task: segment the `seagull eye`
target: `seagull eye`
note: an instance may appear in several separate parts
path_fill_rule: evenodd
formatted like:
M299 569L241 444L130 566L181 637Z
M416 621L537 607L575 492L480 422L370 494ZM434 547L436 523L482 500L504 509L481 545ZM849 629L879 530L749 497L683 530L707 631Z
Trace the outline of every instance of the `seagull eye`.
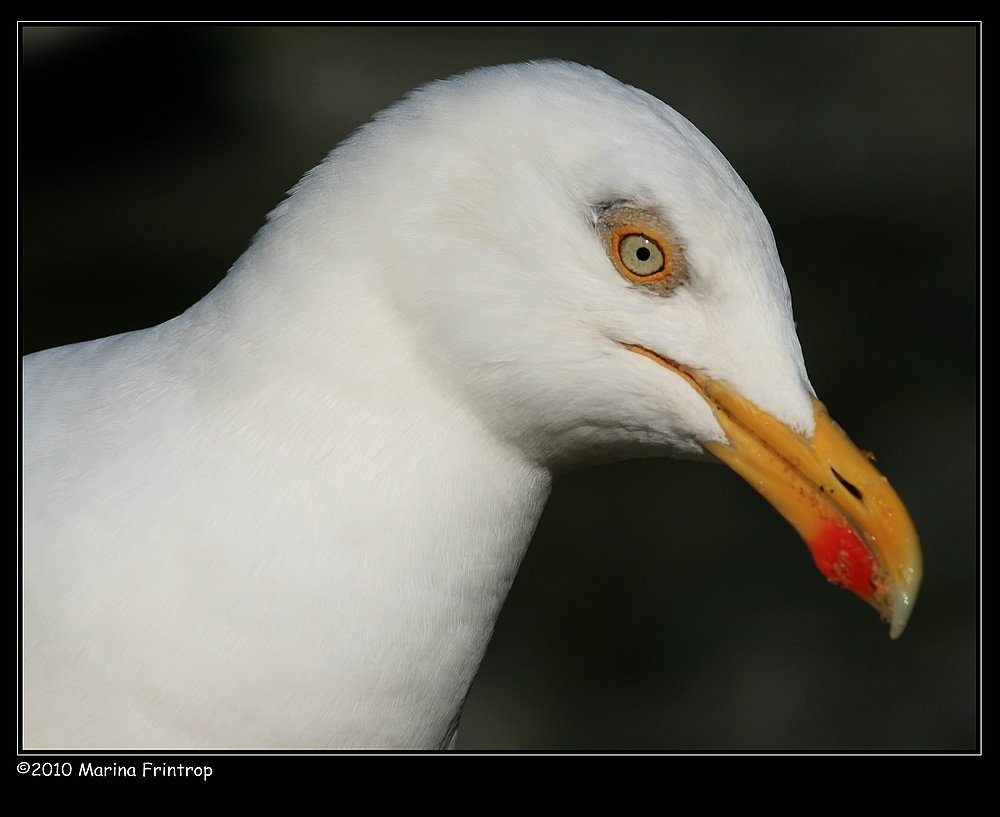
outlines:
M618 238L615 255L627 272L641 279L646 279L664 270L667 260L663 251L655 240L642 233L629 233Z
M670 294L688 278L683 247L665 218L654 209L641 207L629 202L615 201L604 206L596 215L595 225L609 258L620 275L627 281L649 292L665 296Z
M639 230L635 225L626 224L613 230L610 237L610 252L611 258L619 272L623 277L632 282L646 285L662 282L656 289L662 289L675 283L676 263L674 244Z

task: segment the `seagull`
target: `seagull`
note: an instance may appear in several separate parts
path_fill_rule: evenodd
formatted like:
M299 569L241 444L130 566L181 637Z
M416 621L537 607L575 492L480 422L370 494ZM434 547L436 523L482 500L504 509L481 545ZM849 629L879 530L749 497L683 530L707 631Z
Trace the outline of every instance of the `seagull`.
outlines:
M650 456L722 460L760 492L804 539L821 573L874 607L898 638L912 613L922 574L918 537L905 507L888 482L831 418L810 385L793 321L789 291L769 224L742 179L707 138L668 105L591 67L548 61L478 69L415 91L359 129L297 184L215 289L181 315L155 327L28 355L22 364L22 739L28 748L443 748L453 745L462 707L556 475L576 466Z

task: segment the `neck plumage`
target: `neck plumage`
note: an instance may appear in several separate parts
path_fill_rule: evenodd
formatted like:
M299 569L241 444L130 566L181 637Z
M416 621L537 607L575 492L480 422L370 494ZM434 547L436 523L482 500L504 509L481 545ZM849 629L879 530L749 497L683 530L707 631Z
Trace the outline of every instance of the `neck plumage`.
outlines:
M25 362L25 389L40 395L68 388L75 400L25 405L26 449L59 451L71 441L29 445L33 427L74 433L76 461L28 463L25 479L40 505L28 510L40 548L25 555L26 604L30 607L35 574L47 584L39 596L66 598L67 610L36 618L44 631L25 633L27 689L58 689L59 712L25 697L25 733L32 745L434 747L447 742L548 493L550 473L495 436L414 355L405 327L364 293L350 293L349 308L304 309L294 296L302 282L286 278L291 309L282 314L264 312L263 288L281 279L253 247L223 284L183 316L150 330L34 356ZM30 644L71 644L78 661L34 651ZM99 505L67 507L80 496L102 496ZM47 383L51 371L72 373L73 383ZM85 421L72 426L55 414L68 411ZM60 632L44 629L58 619Z

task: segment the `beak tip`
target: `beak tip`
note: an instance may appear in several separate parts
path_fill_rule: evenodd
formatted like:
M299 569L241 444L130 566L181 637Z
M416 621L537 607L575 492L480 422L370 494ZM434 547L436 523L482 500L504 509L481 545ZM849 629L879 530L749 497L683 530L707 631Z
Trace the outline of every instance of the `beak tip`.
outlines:
M895 641L902 635L905 629L913 607L907 601L902 604L897 603L894 607L890 624L890 638Z
M916 587L900 589L894 593L887 611L887 617L890 628L890 638L894 640L898 639L904 631L915 606L916 596Z

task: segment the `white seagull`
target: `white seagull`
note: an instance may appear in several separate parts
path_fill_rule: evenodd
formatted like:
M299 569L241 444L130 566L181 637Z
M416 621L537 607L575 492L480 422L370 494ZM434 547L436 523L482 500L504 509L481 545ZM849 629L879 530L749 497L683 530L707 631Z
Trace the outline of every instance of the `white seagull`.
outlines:
M921 578L920 546L908 514L888 483L829 417L810 387L794 327L787 284L767 221L737 172L698 130L666 104L591 67L547 62L482 69L419 89L363 127L302 179L216 289L181 315L157 327L29 355L23 362L23 741L26 748L445 747L453 741L463 704L556 473L579 464L643 456L717 457L747 479L803 535L821 572L874 606L898 637L910 616Z

